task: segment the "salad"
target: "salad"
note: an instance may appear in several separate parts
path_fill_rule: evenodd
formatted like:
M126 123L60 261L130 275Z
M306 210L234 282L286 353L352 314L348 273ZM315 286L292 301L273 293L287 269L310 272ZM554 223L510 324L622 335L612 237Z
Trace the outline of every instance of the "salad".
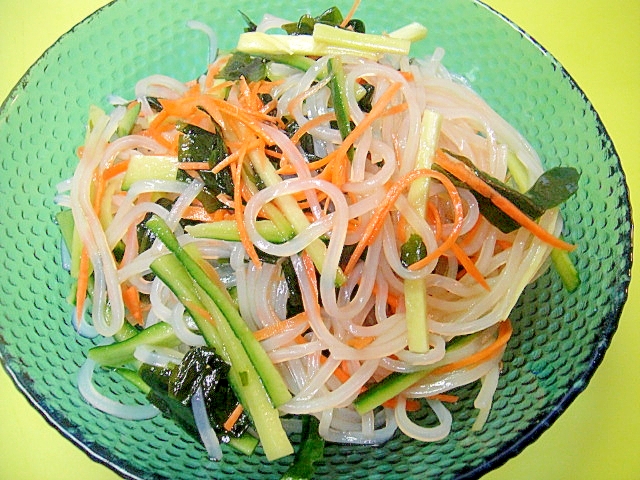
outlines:
M502 356L512 332L509 315L525 287L552 264L570 291L580 283L569 253L575 247L562 240L559 206L576 191L580 173L570 166L545 170L532 146L458 77L444 69L441 48L424 60L410 57L410 45L425 37L428 29L416 22L385 34L368 34L363 22L354 18L356 4L345 17L336 7L292 21L266 14L258 24L249 18L233 52L218 52L211 29L194 21L191 25L211 35L211 61L202 76L186 84L158 74L138 81L133 100L112 96L113 110L90 109L85 142L78 150L78 164L72 177L59 185L57 201L73 287L70 297L79 334L102 338L101 344L89 350L78 380L80 392L97 409L136 421L164 413L204 444L210 458L223 461L222 443L250 455L259 446L270 461L296 454L291 476L310 471L321 455L324 442L379 445L400 433L425 442L446 438L454 421L446 405L458 401L458 388L479 381L474 430L486 423L500 374ZM128 405L99 393L91 381L97 368L108 368L147 395L147 405ZM427 410L436 421L426 426L415 420L414 412ZM303 434L296 453L290 439L293 432Z

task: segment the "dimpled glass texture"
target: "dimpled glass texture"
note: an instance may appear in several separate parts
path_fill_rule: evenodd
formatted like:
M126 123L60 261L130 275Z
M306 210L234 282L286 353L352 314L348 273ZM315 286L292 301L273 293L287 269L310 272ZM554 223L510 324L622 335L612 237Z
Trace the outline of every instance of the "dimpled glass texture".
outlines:
M92 341L79 337L70 324L71 308L65 299L70 285L60 260L60 234L54 220L56 184L73 173L76 148L82 143L88 108L92 102L105 108L108 93L131 98L136 80L154 73L168 74L186 82L204 72L209 42L203 34L184 26L189 18L204 22L216 30L221 48L230 49L244 26L238 9L257 21L265 11L293 19L306 12L318 15L325 8L313 0L302 0L284 9L280 1L221 1L119 0L108 5L62 36L23 77L3 105L0 117L1 174L0 248L0 353L5 367L17 386L48 421L77 446L124 477L152 479L279 478L290 460L269 463L260 451L249 458L226 449L222 463L209 462L202 447L167 420L125 421L100 413L84 403L76 388L76 374ZM587 385L610 342L627 295L631 262L631 221L627 187L615 149L591 104L558 62L518 28L482 4L471 0L421 1L398 3L390 0L363 3L358 15L372 32L390 31L416 19L429 27L429 36L411 51L415 56L430 54L437 45L446 48L445 66L463 77L535 146L547 168L560 164L577 166L582 173L579 192L563 206L566 239L579 245L575 256L583 284L571 295L564 290L556 273L550 270L526 290L513 315L514 335L508 346L492 413L483 431L473 433L475 384L460 391L461 400L452 407L454 421L450 437L438 443L419 443L398 433L382 447L329 445L317 471L318 478L384 479L477 477L508 460L537 438ZM99 376L97 380L108 392L130 403L142 400L131 389ZM336 2L345 13L351 2Z

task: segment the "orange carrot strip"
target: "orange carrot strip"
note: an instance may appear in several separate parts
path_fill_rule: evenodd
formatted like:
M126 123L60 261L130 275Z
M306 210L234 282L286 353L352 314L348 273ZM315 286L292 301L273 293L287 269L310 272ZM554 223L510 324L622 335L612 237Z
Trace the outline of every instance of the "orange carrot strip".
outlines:
M297 144L302 136L307 133L312 129L324 123L328 123L336 118L335 113L330 112L325 114L321 115L309 120L300 126L296 132L291 138L292 143Z
M436 240L442 238L442 231L443 229L442 224L442 220L438 209L433 202L427 202L427 216L433 221L435 232L434 232Z
M318 298L318 286L316 274L316 268L311 258L307 252L303 251L300 255L301 260L307 275L310 281L313 290L314 298Z
M238 160L242 149L241 150L242 145L238 145L239 150L228 155L225 159L221 161L212 169L212 173L218 173L233 163ZM264 144L261 140L257 139L249 143L246 147L247 152L248 151L259 147Z
M90 264L88 252L85 246L83 246L81 252L76 290L76 311L77 327L81 324L83 317L84 305L86 298L88 287Z
M415 78L413 72L403 71L398 72L408 81L410 82L414 81Z
M458 401L460 397L456 395L440 393L441 394L436 394L429 397L427 398L431 399L438 400L442 402L449 403L454 403Z
M466 167L464 163L445 154L441 149L436 152L436 161L439 165L475 190L482 195L486 197L497 207L507 215L539 239L552 246L563 250L572 251L575 246L561 240L544 229L520 210L510 201L477 176Z
M110 180L118 175L127 171L129 164L129 160L123 160L105 169L102 174L104 182L106 182Z
M349 274L353 269L358 259L362 254L364 250L375 238L380 232L386 216L403 190L409 187L412 182L418 178L425 176L429 176L438 179L446 188L455 206L456 218L450 237L429 255L425 258L431 261L430 257L436 258L449 249L451 243L455 242L461 228L463 219L462 202L456 188L446 176L433 170L427 169L418 169L410 172L397 181L390 187L384 200L371 217L360 241L357 245L344 271L345 274ZM412 266L416 265L421 262L416 262ZM433 256L434 252L438 254Z
M130 285L127 287L122 289L122 294L125 305L131 314L137 325L143 325L144 321L138 289L134 285Z
M225 209L219 209L210 213L203 207L193 205L186 208L182 217L187 220L193 220L208 223L229 219L228 218L233 215L233 211Z
M296 327L304 323L308 322L308 318L306 312L302 312L290 318L289 318L255 331L253 334L257 341L262 341L285 331Z
M375 340L375 337L371 336L367 336L369 337L354 337L348 340L347 343L350 346L359 350L364 348L370 344Z
M335 155L332 153L321 159L311 162L306 165L309 170L317 170L326 166L335 158ZM277 171L278 174L283 175L291 175L297 173L294 167L290 165L285 165L280 167Z
M206 88L210 88L213 86L215 78L221 70L224 64L226 64L231 55L228 55L220 57L215 61L209 65L205 79L204 84Z
M345 28L349 22L353 17L356 11L359 6L361 0L355 0L350 10L344 18L340 25L341 28Z
M82 322L84 306L86 298L91 267L88 252L85 245L82 246L80 259L76 293L76 316L78 325ZM100 207L105 188L106 182L104 175L100 174L94 177L95 187L92 206L95 213L99 218L100 212Z
M505 250L512 247L513 245L513 243L509 241L505 240L502 240L498 239L495 244L503 250Z
M384 117L393 115L404 112L408 109L408 104L409 103L405 102L388 108L381 114L381 117Z
M227 431L231 431L243 412L243 406L239 402L235 408L224 423L223 426Z
M487 290L490 291L490 287L482 274L477 268L475 264L458 244L454 243L451 246L451 250L454 254L460 263L471 276L481 285Z
M438 375L446 373L479 363L488 359L495 355L507 342L511 336L512 332L512 327L510 322L508 319L500 323L498 332L498 336L494 342L483 349L469 356L457 361L442 366L432 370L431 375Z
M257 268L261 269L261 263L256 250L248 235L244 222L242 195L242 169L244 160L247 150L247 145L243 145L240 150L240 153L234 169L232 169L233 174L234 192L234 214L241 242L249 257Z
M406 410L412 412L420 410L421 406L418 400L406 398ZM382 406L386 408L396 408L398 401L398 397L394 397L382 403Z
M208 170L210 167L208 162L178 162L178 168L182 170Z
M464 236L459 243L460 247L464 247L470 244L478 233L483 223L480 216L474 225Z

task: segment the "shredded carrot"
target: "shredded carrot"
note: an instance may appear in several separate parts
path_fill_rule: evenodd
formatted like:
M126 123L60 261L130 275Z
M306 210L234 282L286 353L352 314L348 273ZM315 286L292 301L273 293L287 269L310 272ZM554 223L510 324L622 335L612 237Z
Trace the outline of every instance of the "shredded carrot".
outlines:
M244 410L242 404L238 403L238 404L229 416L227 420L224 422L223 426L227 431L231 431L238 420L242 414Z
M511 336L512 332L512 327L510 322L508 319L500 323L497 337L495 341L483 349L469 356L457 361L442 366L432 370L431 375L438 375L446 373L485 361L497 354L501 348L505 345Z
M449 403L456 403L459 399L460 398L456 395L440 393L441 394L436 394L429 397L428 396L429 399L438 400L442 402Z
M497 241L496 239L496 244L501 250L505 250L512 247L513 245L513 243L509 241L505 240L498 239Z
M129 160L123 160L105 169L102 174L104 182L106 182L119 175L126 172L129 166Z
M375 340L375 337L371 336L367 336L369 337L354 337L348 340L347 343L350 346L356 349L360 350L366 347L370 344Z
M237 151L233 152L229 155L223 160L222 160L212 169L212 173L218 173L238 160L239 157L242 152L242 144L240 144ZM261 139L256 139L248 144L246 147L246 152L260 147L263 143Z
M442 220L439 211L437 207L433 202L429 201L427 204L427 218L431 220L434 226L434 230L435 230L434 234L436 239L442 239L442 233L443 229L442 224Z
M421 407L419 400L411 399L407 398L405 401L406 407L405 407L407 411L412 412L419 411ZM398 397L394 397L382 403L382 407L393 409L397 407L398 401Z
M484 288L489 291L491 290L486 280L482 274L478 269L475 264L458 244L454 243L451 246L451 250L454 254L460 263L469 274Z
M401 71L400 74L409 82L413 82L415 78L412 72L405 71Z
M342 363L335 369L334 374L342 383L346 383L349 379L351 376L344 368Z
M437 179L444 185L452 201L454 209L454 221L452 229L449 236L434 250L422 259L412 264L407 268L410 270L416 270L421 268L438 258L450 249L455 243L459 235L462 228L464 218L463 205L459 194L456 188L446 176L443 175Z
M81 251L77 283L76 296L76 316L78 325L82 322L83 316L84 306L88 289L89 278L91 271L90 261L88 251L85 245L83 245ZM100 214L100 207L104 193L106 182L105 178L103 174L98 174L94 176L95 189L93 195L92 207L98 218Z
M359 6L361 0L355 0L350 10L344 18L340 25L341 28L345 28L353 17Z
M209 162L178 162L177 167L182 170L208 170L210 167Z
M143 325L144 321L138 289L134 285L130 285L127 287L123 287L122 292L123 300L126 306L134 320L137 325Z
M85 246L83 246L81 252L76 290L76 311L77 327L81 324L83 319L84 303L85 303L88 287L88 283L90 272L90 264L88 252Z
M336 116L334 112L328 112L330 113L323 114L309 120L300 126L299 128L291 138L292 143L297 144L302 136L306 133L315 128L325 123L335 120Z
M436 152L436 161L439 165L475 190L479 193L487 198L497 207L519 224L541 240L556 248L569 251L575 249L575 245L569 244L551 234L530 218L519 209L515 205L472 172L464 165L464 163L445 154L441 149Z
M292 317L270 325L255 331L253 334L257 341L261 341L279 334L308 322L308 318L306 312L302 312Z
M316 274L316 268L310 255L306 251L302 251L300 255L301 260L312 287L314 298L318 298L318 286Z
M193 205L186 208L182 217L187 220L191 220L209 223L233 218L234 212L231 210L221 208L210 213L203 207Z
M483 224L482 217L479 217L474 225L461 239L459 243L460 247L465 247L471 243L478 233L480 229Z
M213 86L215 78L221 70L223 66L227 63L231 55L227 55L218 58L217 60L209 65L205 79L204 84L207 89L211 88Z
M261 263L256 250L248 235L244 222L242 195L242 169L245 156L247 152L247 145L243 145L240 150L239 156L234 169L232 169L233 174L234 192L234 214L241 242L249 257L257 268L261 269Z
M360 241L357 245L344 271L347 276L350 273L366 247L371 244L376 237L380 232L387 214L391 209L403 190L407 188L415 179L425 176L429 176L438 179L446 188L455 206L456 218L451 235L435 250L422 260L411 265L411 267L420 264L419 268L425 264L430 262L433 258L438 258L442 253L447 251L456 239L462 226L463 217L462 202L456 188L446 176L433 170L427 169L418 169L408 173L393 184L389 189L385 198L381 204L372 215ZM424 262L425 258L429 261Z
M381 117L384 117L398 114L403 112L407 110L408 108L408 104L409 103L405 102L388 108L381 114Z

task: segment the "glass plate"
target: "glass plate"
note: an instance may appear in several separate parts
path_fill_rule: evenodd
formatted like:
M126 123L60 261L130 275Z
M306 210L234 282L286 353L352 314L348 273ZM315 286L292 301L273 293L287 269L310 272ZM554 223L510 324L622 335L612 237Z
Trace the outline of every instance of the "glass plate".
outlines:
M88 107L93 103L107 108L106 96L111 93L131 98L136 79L159 72L186 81L205 71L209 42L201 32L189 30L184 23L192 18L209 24L218 34L221 47L230 49L244 26L238 10L257 20L266 11L293 19L305 12L321 13L316 1L302 0L283 10L280 0L222 2L218 1L120 0L107 5L66 34L33 65L2 105L0 116L1 179L0 248L0 356L8 373L33 406L59 431L90 456L127 478L279 478L290 460L268 463L261 453L247 458L226 450L222 463L209 462L202 447L163 417L135 423L104 415L85 404L76 388L76 374L92 341L77 336L70 324L71 309L65 299L70 284L60 262L60 234L53 220L55 184L71 175L76 161L75 150L82 142ZM470 0L414 1L398 9L394 0L380 0L362 6L358 15L373 32L392 30L416 19L429 27L429 38L415 46L414 55L430 54L437 45L446 48L445 65L466 79L500 114L517 127L539 152L546 167L562 164L576 165L582 172L579 192L563 206L566 240L580 245L575 255L583 283L573 295L566 292L552 270L526 289L512 317L514 335L504 356L504 368L490 418L482 432L471 432L475 414L472 404L477 385L461 390L461 400L451 408L454 419L451 435L444 441L425 445L398 434L381 448L329 445L317 472L318 477L380 478L395 479L410 477L453 478L478 477L520 452L553 423L588 383L603 356L616 329L630 279L632 229L627 185L614 147L591 104L560 64L521 30L480 2ZM111 389L131 401L140 399L121 385ZM344 13L351 2L337 1Z

